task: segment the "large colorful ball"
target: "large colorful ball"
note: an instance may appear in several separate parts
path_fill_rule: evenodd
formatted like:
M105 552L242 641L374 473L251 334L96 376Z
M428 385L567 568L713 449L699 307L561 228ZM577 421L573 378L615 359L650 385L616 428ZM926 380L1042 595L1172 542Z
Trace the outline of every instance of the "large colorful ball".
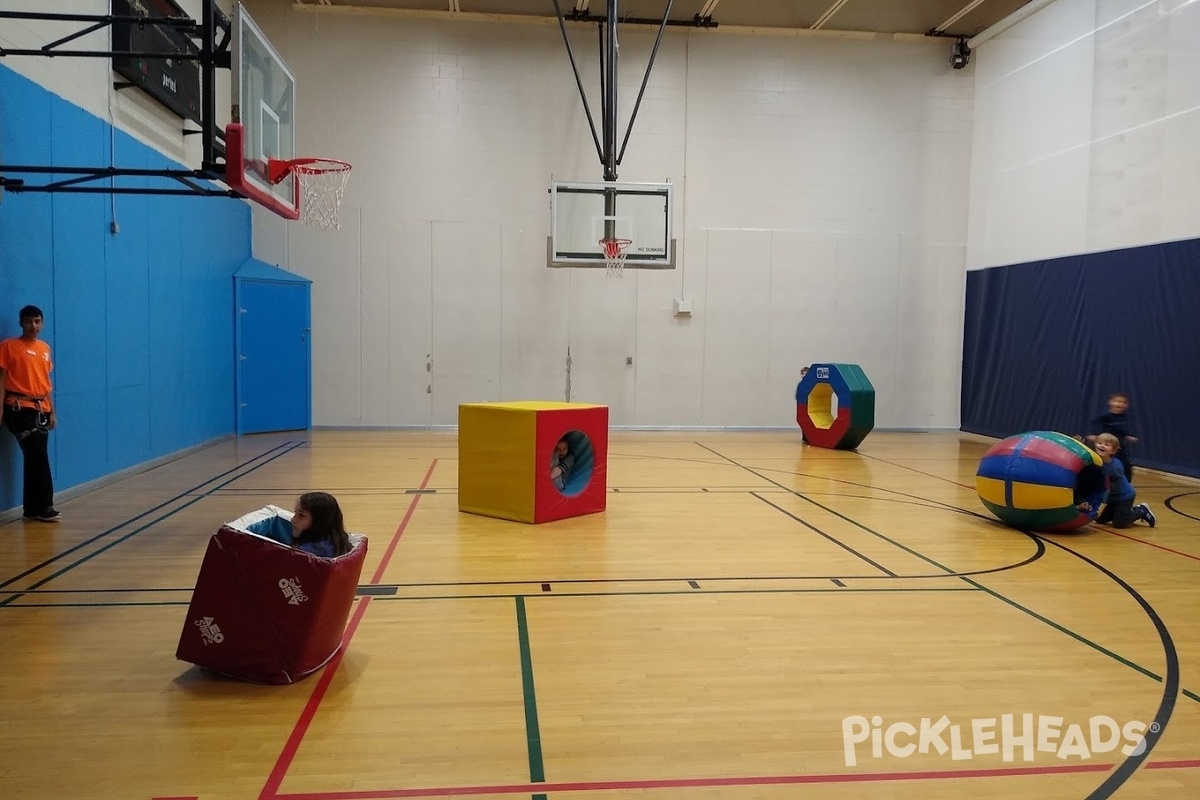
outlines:
M1107 482L1102 470L1103 463L1098 454L1077 440L1060 433L1044 431L1035 431L1006 438L989 449L982 458L976 476L976 488L982 503L1001 521L1015 528L1047 532L1073 530L1094 520L1107 495ZM1090 511L1082 512L1077 507L1086 501Z

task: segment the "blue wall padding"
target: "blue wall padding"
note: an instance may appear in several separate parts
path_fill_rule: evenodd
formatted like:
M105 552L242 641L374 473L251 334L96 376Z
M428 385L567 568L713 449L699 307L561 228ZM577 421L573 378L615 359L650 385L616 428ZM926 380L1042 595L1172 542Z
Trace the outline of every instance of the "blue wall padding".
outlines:
M231 198L6 192L0 214L0 338L20 334L16 311L29 302L42 308L48 317L42 337L53 347L55 394L60 426L50 437L55 489L62 490L233 432L234 418L233 272L249 257L251 248L250 207ZM4 164L98 166L178 169L182 166L117 129L113 148L110 125L5 67L0 66L0 145ZM11 436L0 435L0 511L21 505L20 455ZM150 186L153 179L121 179L124 186ZM12 174L31 183L46 181L44 176ZM121 232L112 235L113 207ZM178 187L177 183L158 180L152 185Z
M1200 238L967 272L960 426L966 431L998 437L1038 428L1085 434L1089 420L1106 410L1106 397L1116 390L1130 394L1132 431L1140 440L1132 452L1135 464L1200 477L1200 430L1194 422L1200 386Z

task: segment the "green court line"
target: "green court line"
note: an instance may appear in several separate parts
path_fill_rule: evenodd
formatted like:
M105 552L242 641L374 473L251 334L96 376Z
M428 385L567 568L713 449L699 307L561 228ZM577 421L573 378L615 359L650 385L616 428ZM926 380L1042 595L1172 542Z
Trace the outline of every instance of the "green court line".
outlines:
M525 600L523 596L516 596L515 603L521 665L523 697L530 771L530 781L536 783L545 783L545 775L536 703L531 653L525 607Z

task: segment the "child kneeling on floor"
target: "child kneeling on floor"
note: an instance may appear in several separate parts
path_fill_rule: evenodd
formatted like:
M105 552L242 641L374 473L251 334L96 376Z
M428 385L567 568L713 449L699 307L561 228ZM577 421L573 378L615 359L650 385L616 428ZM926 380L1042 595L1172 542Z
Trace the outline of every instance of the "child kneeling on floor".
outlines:
M1110 523L1116 528L1127 528L1140 519L1145 522L1152 528L1156 525L1156 517L1145 503L1135 505L1136 492L1126 477L1124 467L1119 459L1113 457L1120 449L1120 441L1111 433L1101 433L1096 437L1094 446L1103 461L1103 470L1109 481L1109 491L1106 506L1097 519L1098 523Z

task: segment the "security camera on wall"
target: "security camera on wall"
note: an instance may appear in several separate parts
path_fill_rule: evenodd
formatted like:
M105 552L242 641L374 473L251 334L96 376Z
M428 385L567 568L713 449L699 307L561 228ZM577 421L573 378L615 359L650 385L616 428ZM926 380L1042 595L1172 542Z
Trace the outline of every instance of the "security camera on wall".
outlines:
M950 60L950 65L956 70L965 68L970 62L971 50L965 38L959 37L952 46Z

